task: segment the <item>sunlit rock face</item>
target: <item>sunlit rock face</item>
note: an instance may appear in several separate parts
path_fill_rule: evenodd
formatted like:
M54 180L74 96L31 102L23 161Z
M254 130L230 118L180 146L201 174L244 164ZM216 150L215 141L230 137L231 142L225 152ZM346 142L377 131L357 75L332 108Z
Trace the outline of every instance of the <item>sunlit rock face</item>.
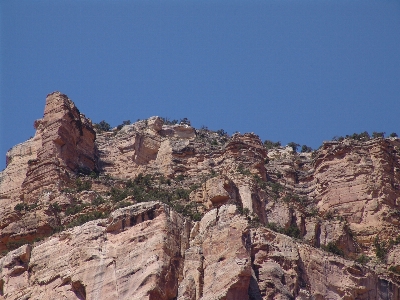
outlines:
M70 174L79 170L88 173L96 169L96 158L95 141L96 135L92 127L91 121L81 114L72 101L65 95L55 91L47 96L44 114L43 118L35 122L36 131L36 136L40 137L41 145L37 148L36 157L29 160L25 178L22 184L23 196L27 202L35 202L41 193L45 191L58 190L70 179Z
M11 252L0 260L2 289L2 296L6 299L23 299L27 297L38 299L152 299L169 300L177 294L178 282L182 277L183 269L184 252L188 247L191 223L164 205L157 202L148 202L117 210L108 218L89 222L84 225L62 232L35 246L24 246Z
M324 143L319 149L311 153L296 153L290 146L267 149L255 133L226 135L223 130L194 129L185 122L178 123L155 117L103 131L83 115L66 95L55 92L47 96L43 118L35 121L36 135L9 150L6 158L8 167L0 173L0 299L159 299L163 300L232 299L399 299L400 273L400 140L377 138L362 142L349 139Z

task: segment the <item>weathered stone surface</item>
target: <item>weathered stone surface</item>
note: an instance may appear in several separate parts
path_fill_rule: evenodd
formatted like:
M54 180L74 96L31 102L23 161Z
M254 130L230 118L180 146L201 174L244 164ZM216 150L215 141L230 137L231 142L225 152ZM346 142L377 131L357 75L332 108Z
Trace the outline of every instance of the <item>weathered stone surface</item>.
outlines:
M69 181L70 176L69 172L75 172L79 170L89 172L96 169L96 153L94 143L96 136L91 123L85 116L81 114L72 101L65 95L55 91L47 96L46 103L43 119L36 121L37 132L36 135L40 136L41 145L37 150L37 157L28 161L28 166L25 178L22 185L23 191L23 196L26 202L35 202L41 193L52 190L58 190Z
M399 299L400 181L400 139L374 139L364 142L347 139L341 142L327 142L314 153L296 153L289 147L278 147L267 151L258 136L253 133L226 135L223 130L196 129L185 124L165 125L162 118L154 117L116 128L109 132L93 131L91 121L83 116L67 96L57 92L47 96L44 117L35 122L35 137L12 148L7 154L7 168L0 173L0 253L1 258L0 299L111 299L256 299ZM151 202L113 210L144 199L131 192L136 188L149 195L162 195L160 199L197 220L204 214L202 220L193 224L163 204ZM111 211L111 217L53 234L72 222L80 223ZM147 185L133 187L139 173L152 176ZM47 240L6 253L17 246L52 234ZM100 171L100 178L94 173L79 179L89 186L78 188L76 173L90 174L91 171ZM378 260L373 240L378 236L385 255ZM362 254L372 259L363 266L353 261ZM262 225L303 239L299 240L259 227ZM343 254L344 258L333 255L320 248ZM172 195L178 188L182 196Z
M290 153L286 149L278 148L267 152L270 160L267 166L267 173L284 187L312 200L318 207L320 216L327 220L321 223L308 219L304 220L306 230L307 240L313 240L318 244L324 244L328 240L338 240L345 252L349 254L361 250L370 255L374 255L372 245L374 238L378 233L381 239L386 240L400 235L399 223L400 185L400 158L399 154L400 144L400 139L378 139L362 142L346 139L341 142L325 142L322 147L313 154L303 154ZM267 214L269 218L278 221L277 214L289 215L287 209L275 209L273 204L267 202ZM345 223L352 240L346 237L342 229L340 234L336 231L343 227ZM343 224L336 226L338 219ZM354 242L360 247L354 247ZM279 203L278 206L285 207Z
M196 229L192 231L191 237L190 248L186 251L185 256L184 278L179 288L178 299L182 300L185 299L249 299L248 291L251 275L250 242L249 229L246 221L243 216L239 215L235 205L224 205L218 209L214 209L207 213L201 221Z
M41 135L37 134L34 137L23 143L19 144L15 146L7 152L6 156L7 166L5 170L0 173L0 199L11 198L19 198L21 191L22 184L25 179L29 164L34 162L37 157L37 151L41 146Z
M147 202L115 211L108 220L91 221L81 226L70 229L34 246L30 253L30 246L24 246L10 253L0 260L4 299L24 299L28 297L32 299L134 299L170 300L177 295L178 282L182 277L184 251L188 246L191 223L159 202Z
M208 179L200 188L193 191L190 196L191 201L204 204L207 209L210 209L214 207L218 207L224 204L231 203L241 203L240 198L237 187L235 185L230 179L225 176L219 176Z
M400 292L399 286L394 284L389 278L379 276L373 271L361 265L315 248L308 245L296 242L287 236L276 233L266 229L256 229L251 232L253 265L263 299L398 299Z

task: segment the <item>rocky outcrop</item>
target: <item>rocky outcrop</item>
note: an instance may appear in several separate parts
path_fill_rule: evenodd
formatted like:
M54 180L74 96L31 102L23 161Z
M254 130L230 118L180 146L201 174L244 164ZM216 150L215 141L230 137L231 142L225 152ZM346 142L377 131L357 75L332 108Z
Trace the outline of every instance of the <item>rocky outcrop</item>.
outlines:
M41 135L37 135L25 142L15 146L7 152L6 157L7 166L5 170L0 173L0 199L12 199L18 198L21 194L22 183L24 182L28 168L30 163L34 162L37 158L37 152L40 147L42 142Z
M382 241L400 236L399 222L400 176L400 140L378 138L363 142L351 140L325 142L321 148L312 154L306 153L298 154L291 152L286 148L272 150L268 153L269 163L266 167L268 175L282 185L285 191L280 194L285 195L289 191L308 199L308 203L315 204L318 209L320 218L317 222L311 218L304 218L304 232L309 240L314 240L316 245L324 245L329 241L337 243L348 254L364 251L369 255L373 255L372 242L378 234ZM294 210L290 211L284 203L274 204L270 202L267 206L268 219L288 223L290 219L302 217ZM283 218L277 218L278 213Z
M7 299L23 299L27 298L38 299L136 299L169 300L176 296L179 282L182 278L184 252L188 247L191 223L164 205L156 202L147 202L115 211L110 218L88 222L84 225L67 230L31 247L27 245L11 252L0 260L1 284L0 295Z
M91 124L91 121L81 114L72 101L65 95L58 92L55 92L48 95L46 99L46 104L43 118L35 122L35 126L37 130L36 135L40 137L41 145L37 150L36 158L29 160L25 179L22 184L22 197L27 202L36 202L41 194L46 191L59 190L69 182L71 173L79 171L89 173L96 168L96 152L94 143L96 136Z
M208 179L202 186L191 193L190 196L191 201L203 204L208 210L214 207L218 207L224 204L230 203L234 203L240 204L240 196L237 188L231 180L225 176L218 176Z
M179 287L178 300L217 299L249 299L248 292L251 276L250 243L249 229L246 219L237 212L236 206L232 205L225 205L218 209L214 209L205 215L201 221L192 229L190 247L185 253L185 263L183 280Z
M311 153L296 153L291 147L267 149L255 133L235 134L230 138L223 130L194 129L185 122L173 125L156 116L108 131L93 130L91 123L64 94L56 92L47 96L44 117L35 122L36 133L33 138L12 148L7 154L7 167L0 175L0 298L9 299L192 299L398 299L400 282L400 140L378 138L362 142L349 139L324 143L321 148Z
M256 275L262 299L398 299L400 295L400 288L389 277L379 275L372 270L362 265L325 252L305 244L296 242L287 236L276 233L266 229L258 229L251 232L253 270L254 269Z
M386 237L399 235L399 221L397 213L400 205L400 160L397 152L400 146L400 140L375 139L364 143L350 141L325 143L323 147L318 153L315 159L314 170L315 189L312 194L318 202L318 205L322 211L329 212L333 215L339 215L347 220L352 231L357 237L359 243L369 246L377 233L385 232Z

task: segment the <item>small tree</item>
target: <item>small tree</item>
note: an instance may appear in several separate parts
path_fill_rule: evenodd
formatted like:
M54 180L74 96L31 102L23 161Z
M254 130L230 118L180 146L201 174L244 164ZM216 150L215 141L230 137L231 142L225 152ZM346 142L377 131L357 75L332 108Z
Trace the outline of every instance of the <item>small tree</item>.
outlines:
M108 123L104 120L103 119L100 123L96 123L94 124L94 128L95 128L101 131L109 131L111 128L110 124Z
M175 120L171 120L167 117L163 118L165 117L161 117L161 120L162 118L164 124L167 125L174 125L178 123L178 120L174 119Z
M368 132L366 131L363 132L359 134L355 133L354 132L351 136L347 135L346 134L346 138L348 138L361 141L366 141L370 140L370 136Z
M308 153L313 151L314 150L310 147L306 145L302 145L301 152L304 153Z
M226 136L227 135L227 131L226 133L223 129L220 129L216 131L217 134L222 137L222 136Z
M394 132L390 134L389 137L398 137L397 133Z
M181 119L179 123L179 124L184 125L192 126L191 125L191 123L189 119L185 117L186 118Z
M294 142L290 142L289 144L288 142L288 146L292 148L293 150L293 152L297 152L297 149L300 145Z
M375 240L374 238L375 253L377 258L383 261L386 255L388 250L387 243L383 241L380 240L378 236L376 236Z
M372 134L372 138L384 138L385 132L373 132Z
M274 142L270 140L265 140L264 143L264 147L268 150L273 148L280 147L281 145L280 141L276 142Z

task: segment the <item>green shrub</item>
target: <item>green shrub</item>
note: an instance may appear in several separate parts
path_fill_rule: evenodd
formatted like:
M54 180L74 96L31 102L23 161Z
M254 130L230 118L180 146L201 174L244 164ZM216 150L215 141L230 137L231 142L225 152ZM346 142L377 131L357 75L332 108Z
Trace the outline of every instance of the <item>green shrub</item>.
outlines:
M119 202L125 199L129 195L127 190L120 189L113 187L112 186L110 193L110 197L113 202Z
M376 236L375 240L374 238L375 253L377 258L383 261L384 260L388 250L388 246L386 242L380 240L378 236Z
M335 136L331 139L334 141L339 141L340 142L344 140L344 137L342 136Z
M23 238L24 239L8 241L6 244L7 249L9 250L13 250L18 248L22 246L23 245L27 244L31 244L32 243L28 240Z
M264 143L264 147L268 150L275 148L282 146L281 145L280 141L276 142L271 141L269 140L265 140Z
M22 211L29 211L34 209L39 205L36 203L32 203L34 204L29 205L25 203L17 203L19 204L15 205L14 210L21 212Z
M360 141L366 141L370 140L370 136L368 132L366 131L363 132L359 134L355 133L354 134L350 136L351 135L346 135L346 139L347 138Z
M335 242L330 242L326 245L322 245L321 248L324 249L324 250L340 256L344 256L344 252L339 248Z
M99 178L99 173L94 171L91 171L90 175L89 175L92 179L96 179Z
M221 137L229 135L226 133L228 132L226 132L222 129L217 130L216 133Z
M299 228L294 224L293 224L287 228L284 228L282 232L284 234L294 238L299 238L301 237L301 233Z
M72 227L81 225L85 223L93 220L100 219L108 217L108 213L106 213L95 211L96 212L87 213L89 214L80 215L73 221L69 224L68 223L67 228L71 228Z
M238 205L237 208L238 212L242 215L247 216L250 214L250 210L248 208L244 208Z
M282 229L282 227L281 227L275 223L273 222L269 222L271 223L267 223L266 226L269 229L276 232L280 232Z
M176 181L183 181L185 178L186 177L182 174L178 174L180 175L176 176L175 180L176 178Z
M218 145L218 141L216 139L212 139L214 140L211 140L211 145L217 146Z
M68 215L73 215L78 213L84 209L86 206L87 208L87 204L78 204L76 205L72 205L67 208L65 212L65 213L68 217Z
M133 204L131 203L126 201L122 201L120 202L119 202L115 205L115 209L123 208L129 206Z
M364 265L365 264L369 262L372 259L364 254L361 254L361 255L357 257L356 262L357 262Z
M277 200L280 195L280 191L281 193L284 189L284 188L280 183L276 182L268 182L267 184L270 188L273 195L272 195L274 200Z
M165 118L161 117L161 120L162 118L164 124L167 125L176 125L178 122L179 121L175 119L173 120L168 119L170 118Z
M96 198L91 201L91 204L95 206L98 206L106 202L101 196L97 196Z
M177 189L175 189L173 193L174 195L173 199L178 200L182 199L189 200L190 190L179 188Z
M302 145L301 152L304 153L309 153L313 151L314 150L310 147L306 145Z
M56 203L51 203L49 206L50 209L56 212L61 212L62 208L60 206L58 202L54 202Z
M177 202L174 202L170 203L171 207L177 212L195 221L200 221L202 217L202 215L198 210L198 208L199 204L194 202L190 202L186 204L185 203Z
M284 228L273 222L271 222L264 225L269 229L279 233L284 234L291 237L296 238L301 238L301 234L300 230L295 223L286 228Z
M372 138L384 138L385 132L373 132L372 134Z
M102 131L110 131L111 127L109 123L108 123L104 120L103 119L100 123L96 123L92 126L96 129Z
M251 174L250 170L243 168L245 167L241 164L240 164L237 169L237 171L243 175L247 176L250 175L251 175Z
M55 233L61 232L65 230L65 227L62 225L57 225L52 227L52 231L53 235Z
M27 204L23 203L19 203L15 205L14 210L18 211L27 210L28 206Z
M253 174L253 177L258 187L262 189L266 189L267 185L267 184L259 175L255 174L254 176Z
M288 142L288 146L292 148L293 152L297 152L297 149L300 145L294 142L290 142L289 144Z
M179 123L181 125L186 125L191 126L191 122L188 118L184 117L186 118L182 118Z
M86 190L90 190L92 186L92 183L89 181L83 181L79 178L78 177L75 181L76 189L77 192L80 192Z

